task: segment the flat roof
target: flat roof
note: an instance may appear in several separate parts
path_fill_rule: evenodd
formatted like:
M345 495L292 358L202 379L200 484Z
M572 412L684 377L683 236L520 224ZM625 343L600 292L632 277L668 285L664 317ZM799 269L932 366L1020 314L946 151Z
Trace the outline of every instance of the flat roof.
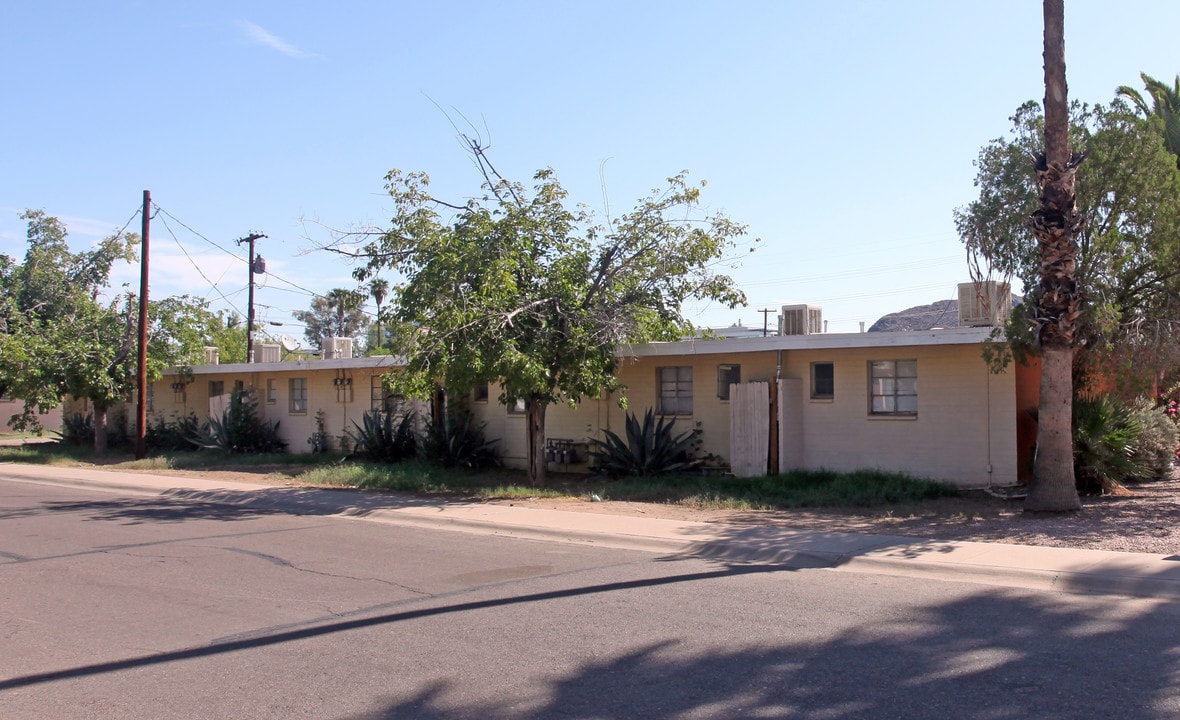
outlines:
M266 373L289 372L295 370L372 369L400 367L406 363L402 356L378 355L374 356L347 358L304 360L258 363L234 363L193 365L188 370L195 375L228 373ZM164 374L175 374L181 371L178 367L165 369Z
M992 327L961 327L918 331L847 333L824 333L801 335L708 339L696 338L682 341L647 343L621 347L621 355L636 357L723 354L786 350L812 350L979 344L991 337Z
M823 333L803 335L706 339L697 338L680 341L620 345L619 357L646 357L750 353L785 350L818 350L979 344L991 337L992 327L961 327L918 331L847 333ZM189 370L195 375L234 373L240 374L345 369L378 369L404 366L405 358L401 356L382 355L341 359L323 359L260 363L240 363L192 366ZM169 368L164 374L177 374L179 368Z

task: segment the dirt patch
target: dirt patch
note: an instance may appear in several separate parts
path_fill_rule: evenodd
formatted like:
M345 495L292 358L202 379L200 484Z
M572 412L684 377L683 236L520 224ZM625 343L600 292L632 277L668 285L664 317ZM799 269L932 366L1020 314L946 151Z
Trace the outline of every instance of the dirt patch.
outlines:
M575 498L535 498L483 501L515 506L688 521L742 524L763 523L794 530L877 533L945 540L974 541L1166 554L1180 554L1180 481L1175 474L1171 479L1134 484L1127 495L1111 495L1082 498L1083 510L1070 514L1024 514L1020 500L1003 500L978 491L962 497L930 500L920 503L868 509L847 508L746 511L703 509L670 504L615 501L592 501ZM275 485L303 485L295 477L308 469L303 465L221 467L208 470L144 470L153 474L188 476Z

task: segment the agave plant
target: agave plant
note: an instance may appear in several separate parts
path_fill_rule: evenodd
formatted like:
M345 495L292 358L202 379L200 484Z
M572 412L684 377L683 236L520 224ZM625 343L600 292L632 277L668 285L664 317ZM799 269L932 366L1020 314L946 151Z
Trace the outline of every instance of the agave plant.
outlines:
M257 411L257 400L246 390L232 392L229 404L220 417L211 417L194 433L188 437L188 441L199 448L218 450L233 453L256 453L283 452L288 444L278 435L278 422L268 422L259 417Z
M657 421L653 412L650 408L645 413L642 424L633 413L628 413L625 420L626 441L610 430L604 431L605 440L590 439L591 453L594 458L592 469L602 474L616 477L629 475L639 476L684 471L695 468L700 462L692 457L692 448L699 433L693 429L673 436L674 420L667 420L662 417Z
M353 422L355 432L349 432L357 455L378 462L397 462L414 456L418 448L418 442L414 429L416 418L415 413L407 413L398 421L393 413L377 411L365 412L361 424Z
M447 467L461 466L475 469L491 467L499 464L499 457L495 446L498 440L487 441L483 425L473 426L471 413L462 413L457 418L448 412L440 423L430 425L423 441L423 454L426 459Z

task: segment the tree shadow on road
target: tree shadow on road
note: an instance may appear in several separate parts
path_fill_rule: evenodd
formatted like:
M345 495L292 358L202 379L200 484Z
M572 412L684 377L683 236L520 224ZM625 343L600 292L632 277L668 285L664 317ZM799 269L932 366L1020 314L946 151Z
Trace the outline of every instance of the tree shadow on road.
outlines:
M264 516L282 514L322 516L340 514L362 517L377 510L437 506L445 502L409 497L372 494L356 491L281 487L245 491L173 489L154 496L75 501L43 501L40 505L0 510L0 519L10 519L46 513L77 513L99 521L116 521L131 525L143 523L172 523L196 520L239 521Z
M823 644L801 642L769 645L758 638L734 638L737 646L708 652L686 651L678 639L650 643L534 681L539 688L534 695L470 702L461 690L462 678L441 679L393 697L380 709L351 716L351 720L482 718L488 720L516 720L642 718L822 718L861 719L892 718L986 720L1013 718L1068 720L1085 717L1119 717L1125 720L1157 720L1176 717L1180 709L1180 645L1176 635L1177 609L1162 603L1138 613L1120 607L1118 598L1095 599L1089 604L1060 603L1051 595L1029 595L984 591L968 598L924 608L887 626L855 625Z

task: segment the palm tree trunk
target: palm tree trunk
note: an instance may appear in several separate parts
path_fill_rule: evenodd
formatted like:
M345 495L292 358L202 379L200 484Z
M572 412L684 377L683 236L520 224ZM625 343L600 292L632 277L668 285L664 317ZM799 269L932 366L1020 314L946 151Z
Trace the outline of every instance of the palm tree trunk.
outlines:
M1046 147L1044 155L1037 158L1036 176L1041 193L1039 210L1032 216L1033 231L1038 241L1041 265L1039 293L1035 310L1042 355L1041 388L1034 478L1024 505L1026 512L1066 512L1080 509L1073 469L1072 427L1072 365L1075 325L1079 316L1080 294L1076 279L1077 243L1073 240L1080 222L1076 208L1075 175L1078 161L1071 155L1068 135L1069 119L1064 53L1064 0L1044 0L1045 133Z

